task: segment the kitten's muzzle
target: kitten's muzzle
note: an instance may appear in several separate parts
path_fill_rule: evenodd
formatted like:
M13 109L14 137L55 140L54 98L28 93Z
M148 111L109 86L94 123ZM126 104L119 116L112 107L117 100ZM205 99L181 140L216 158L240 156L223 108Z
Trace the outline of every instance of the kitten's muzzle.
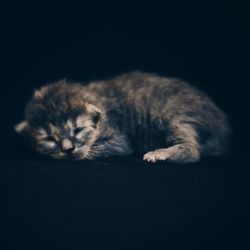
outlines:
M62 142L62 150L65 152L70 154L75 148L75 147L72 142L72 141L68 139L64 139Z

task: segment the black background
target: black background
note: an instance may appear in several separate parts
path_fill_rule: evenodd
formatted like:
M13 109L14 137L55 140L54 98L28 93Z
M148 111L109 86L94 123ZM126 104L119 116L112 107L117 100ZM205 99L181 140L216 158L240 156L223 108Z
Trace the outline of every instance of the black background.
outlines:
M248 167L249 117L248 91L250 58L249 43L249 7L246 2L214 1L186 1L147 2L65 1L10 1L1 7L1 146L1 189L3 209L2 238L3 249L85 249L109 247L123 249L195 249L220 249L234 247L247 250L249 230L249 171ZM23 141L13 133L13 125L22 119L24 106L35 88L45 83L63 78L87 82L91 80L108 78L132 70L148 71L181 78L192 83L209 94L228 115L235 131L230 155L216 159L203 159L201 163L188 166L155 165L151 166L137 159L131 158L115 158L92 162L77 163L67 162L57 162L34 155Z

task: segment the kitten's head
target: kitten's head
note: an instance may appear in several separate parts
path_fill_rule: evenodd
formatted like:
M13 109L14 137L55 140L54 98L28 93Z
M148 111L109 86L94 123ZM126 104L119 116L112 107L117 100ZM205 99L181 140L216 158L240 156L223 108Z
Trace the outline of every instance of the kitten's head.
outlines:
M25 120L16 125L15 129L17 133L24 135L28 138L35 149L40 153L59 159L69 158L78 159L90 159L94 156L91 149L97 140L100 134L100 124L102 119L104 119L104 115L102 110L84 99L86 99L86 94L84 93L81 85L71 84L62 81L57 83L45 86L35 92L30 102L27 104L25 112Z

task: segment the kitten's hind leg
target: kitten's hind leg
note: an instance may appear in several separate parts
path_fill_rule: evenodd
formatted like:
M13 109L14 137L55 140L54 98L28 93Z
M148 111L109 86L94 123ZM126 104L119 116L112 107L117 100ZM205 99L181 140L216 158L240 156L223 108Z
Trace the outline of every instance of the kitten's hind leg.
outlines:
M184 163L197 162L200 158L200 150L199 145L197 141L197 134L195 130L191 125L187 124L174 124L172 128L173 134L171 135L174 145L168 148L162 148L154 150L149 152L144 155L143 159L149 162L165 161L166 160L177 163Z

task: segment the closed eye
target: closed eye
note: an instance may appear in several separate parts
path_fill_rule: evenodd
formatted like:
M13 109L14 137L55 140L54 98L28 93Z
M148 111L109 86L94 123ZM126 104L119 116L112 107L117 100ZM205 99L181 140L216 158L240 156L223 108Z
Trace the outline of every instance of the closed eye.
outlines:
M81 132L84 128L85 127L78 127L74 129L74 133L75 135Z
M54 140L53 136L49 135L46 137L46 140L50 141L54 141Z

